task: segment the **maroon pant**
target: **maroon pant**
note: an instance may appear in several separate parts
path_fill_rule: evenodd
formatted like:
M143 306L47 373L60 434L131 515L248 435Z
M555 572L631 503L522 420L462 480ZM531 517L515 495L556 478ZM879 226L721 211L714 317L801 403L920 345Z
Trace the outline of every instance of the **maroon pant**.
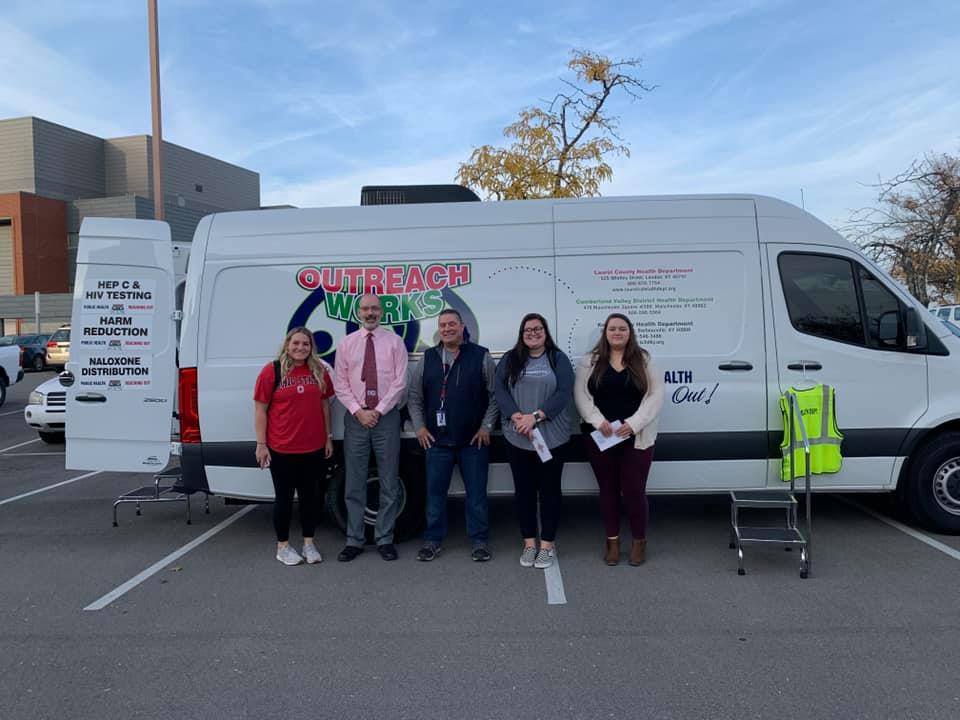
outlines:
M622 494L632 533L633 539L646 539L648 512L646 484L654 452L653 446L643 450L635 449L632 437L601 453L588 434L585 439L588 449L589 460L598 482L602 517L607 537L615 537L620 535L620 498Z

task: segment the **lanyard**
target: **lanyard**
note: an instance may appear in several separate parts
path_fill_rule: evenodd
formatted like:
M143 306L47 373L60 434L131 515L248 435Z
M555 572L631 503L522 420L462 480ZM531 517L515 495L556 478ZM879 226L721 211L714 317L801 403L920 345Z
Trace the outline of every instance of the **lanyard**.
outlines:
M456 361L459 351L454 354L449 365L447 362L447 353L445 347L441 349L443 372L440 393L441 409L445 408L445 402L447 383L449 375L452 370L452 366Z

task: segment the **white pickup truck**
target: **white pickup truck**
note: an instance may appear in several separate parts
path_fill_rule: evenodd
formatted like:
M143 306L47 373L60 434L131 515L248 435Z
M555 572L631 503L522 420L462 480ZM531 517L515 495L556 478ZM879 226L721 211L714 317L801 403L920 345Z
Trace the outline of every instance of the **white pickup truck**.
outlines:
M14 384L22 379L24 374L20 364L20 350L19 346L8 346L0 347L0 407L4 404L6 397L7 387Z

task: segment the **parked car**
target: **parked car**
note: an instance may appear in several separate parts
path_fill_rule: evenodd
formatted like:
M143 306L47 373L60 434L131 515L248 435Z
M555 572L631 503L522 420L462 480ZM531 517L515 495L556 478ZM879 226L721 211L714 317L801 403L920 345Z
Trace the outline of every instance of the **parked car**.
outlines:
M949 320L955 323L960 323L960 305L945 305L937 307L930 308L930 312L940 319L943 320Z
M957 325L947 320L942 320L943 324L948 328L953 335L960 337L960 326Z
M47 443L64 443L65 431L66 392L59 382L58 378L54 377L38 386L28 397L28 403L24 410L24 418L28 425L37 430L41 439Z
M14 346L7 346L5 347L0 347L0 407L4 404L6 397L7 387L20 381L23 377L23 371L20 365L20 353L18 348Z
M70 357L70 338L71 326L68 324L60 327L50 338L47 343L46 354L46 360L47 364L59 372L63 370Z
M43 371L46 367L46 347L48 340L48 335L18 335L0 337L0 346L6 346L15 345L20 347L20 365L25 369L31 369L35 371Z

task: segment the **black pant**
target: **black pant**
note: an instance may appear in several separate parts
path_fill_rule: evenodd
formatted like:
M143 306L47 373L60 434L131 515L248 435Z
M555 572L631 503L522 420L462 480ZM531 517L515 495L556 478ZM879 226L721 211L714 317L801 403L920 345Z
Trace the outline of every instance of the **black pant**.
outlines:
M316 524L316 505L318 496L322 498L322 490L325 486L326 462L323 450L308 453L296 454L282 453L271 449L270 470L275 490L275 500L273 518L278 542L288 542L294 489L297 493L302 533L304 537L313 537Z
M551 449L552 459L544 464L535 451L517 448L508 442L506 446L515 486L515 501L522 538L533 538L537 536L537 507L539 498L540 539L551 543L555 540L561 508L561 480L566 444Z

